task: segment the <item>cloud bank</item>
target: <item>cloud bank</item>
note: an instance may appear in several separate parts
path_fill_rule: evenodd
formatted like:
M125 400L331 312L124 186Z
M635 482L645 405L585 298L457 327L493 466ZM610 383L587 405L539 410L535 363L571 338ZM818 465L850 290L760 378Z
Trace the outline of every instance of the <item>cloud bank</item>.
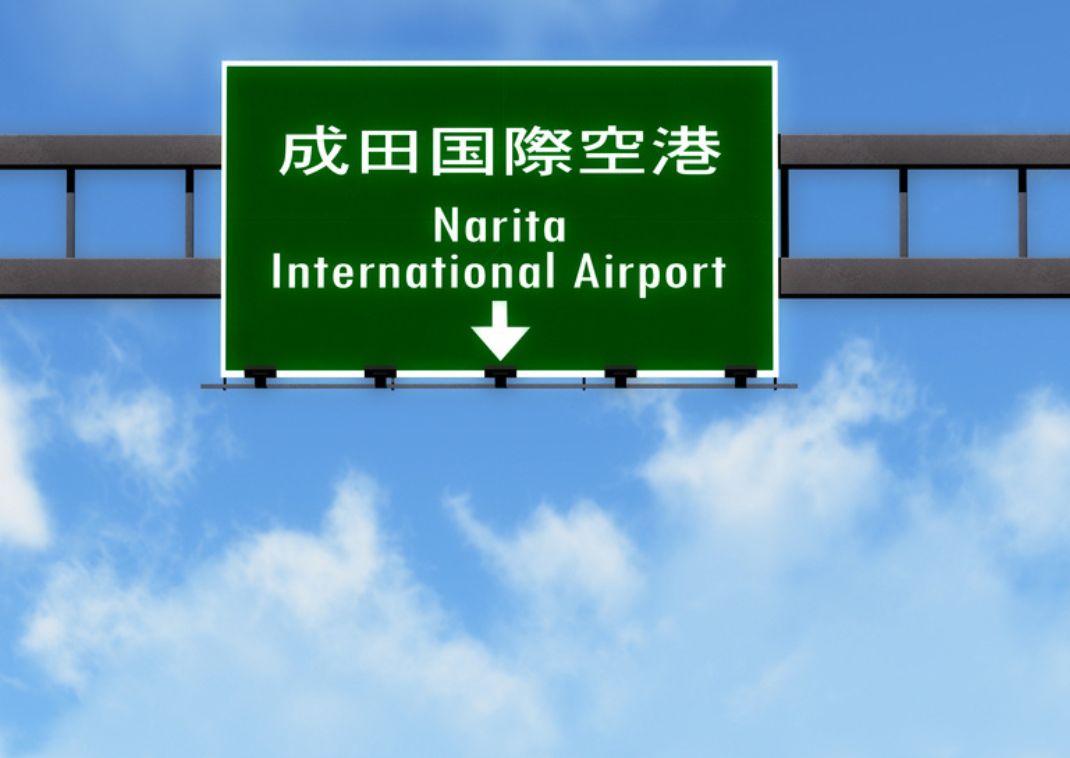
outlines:
M318 532L276 528L249 535L168 585L116 574L107 564L58 563L26 624L21 649L78 699L34 756L302 755L615 756L1058 756L1070 751L1065 705L1070 697L1070 620L1065 603L1066 573L1052 556L1065 544L1068 502L1060 483L1070 447L1070 410L1052 391L1033 394L1009 423L960 444L947 436L939 467L887 448L895 430L909 435L919 415L912 381L863 342L845 346L813 389L773 397L734 417L701 421L672 402L646 405L647 419L666 435L636 473L647 488L652 527L637 534L621 523L612 504L539 505L521 522L500 532L481 520L471 497L448 498L443 505L508 602L499 607L487 631L474 635L419 578L379 522L386 498L370 479L352 475L340 482ZM1041 592L1020 580L1039 573L1050 579Z
M308 534L280 529L257 534L193 573L182 586L160 591L119 580L104 569L58 566L27 626L22 645L59 682L76 688L83 700L40 755L70 756L199 755L353 755L355 750L382 755L467 755L541 744L551 729L538 688L477 641L453 629L384 540L376 521L378 493L370 481L351 475L339 485L320 534Z

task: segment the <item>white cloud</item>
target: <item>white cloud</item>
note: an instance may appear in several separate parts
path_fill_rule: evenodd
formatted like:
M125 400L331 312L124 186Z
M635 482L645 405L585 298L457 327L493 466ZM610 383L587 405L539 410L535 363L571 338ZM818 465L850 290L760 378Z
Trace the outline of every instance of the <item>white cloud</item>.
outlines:
M1002 433L979 440L969 454L973 477L973 486L969 487L969 494L997 524L1009 532L1014 548L1025 553L1044 553L1070 546L1070 407L1050 391L1039 391L1030 396L1016 419Z
M602 755L597 740L577 738L580 731L614 729L633 683L621 682L620 664L645 646L647 620L642 616L646 585L635 546L607 512L591 501L581 501L563 512L544 504L536 508L525 521L507 534L499 534L474 516L465 498L454 497L445 504L468 542L475 547L500 583L511 592L510 612L502 612L497 620L496 647L507 652L544 691L553 694L555 731L565 736L555 748L555 755Z
M359 476L343 481L317 533L279 528L248 536L167 587L120 579L105 567L59 566L27 624L23 647L58 681L78 689L79 702L56 726L39 756L350 755L510 756L730 755L736 758L847 756L1070 755L1070 731L1063 716L1070 693L1070 622L1063 596L1037 596L1018 587L991 548L991 534L975 528L978 510L998 523L1013 524L1000 481L1011 495L1049 469L1032 467L1031 437L1053 449L1056 467L1070 413L1051 396L1033 400L1015 423L964 448L952 440L937 458L953 463L937 477L923 465L913 473L934 496L924 500L893 484L884 430L913 426L911 383L862 343L853 343L836 358L817 387L770 396L732 420L682 415L643 468L652 486L644 534L625 533L615 512L584 502L564 511L541 505L513 529L490 529L461 498L447 504L462 532L514 601L495 604L465 571L464 597L436 598L416 579L377 521L382 494ZM479 637L460 627L447 600L476 605L491 617ZM755 563L750 557L773 544L789 550L792 561ZM986 487L994 494L966 510L949 506ZM975 487L965 481L1010 460ZM1033 496L1058 499L1059 492L1033 488ZM871 530L849 528L865 516Z
M662 447L641 470L659 498L698 517L699 522L723 534L750 535L767 550L775 550L842 523L877 499L883 485L889 484L879 450L871 437L861 433L869 423L899 420L910 409L913 391L909 382L878 360L869 344L857 341L846 346L812 390L779 393L759 411L739 420L716 421L695 432L679 431L675 421Z
M44 594L28 623L22 642L24 649L35 655L54 679L65 686L83 688L87 682L84 658L100 657L140 638L142 634L140 614L148 597L142 587L123 587L118 584L112 571L105 567L91 570L79 565L61 565L53 571Z
M161 493L168 491L190 475L194 462L194 442L193 413L189 409L176 407L174 399L164 391L152 386L136 391L113 392L99 376L90 382L89 388L82 401L72 412L71 424L78 438L103 450L113 458L125 464L134 475Z
M61 724L41 756L240 754L289 755L299 748L305 755L503 755L545 744L552 736L537 686L480 643L451 628L428 593L410 577L402 559L384 542L376 518L377 492L368 480L353 475L341 483L319 535L278 528L243 540L219 558L203 564L178 586L158 589L120 583L107 568L58 567L28 622L22 645L59 682L82 692L82 705Z
M228 584L252 586L283 604L294 617L308 624L319 623L349 597L362 595L383 565L373 507L374 487L368 480L354 480L339 489L323 535L309 535L284 529L257 535L245 549L232 556L223 569Z
M581 502L563 514L543 505L536 509L527 523L509 538L500 537L474 517L465 499L452 497L446 504L467 538L494 566L514 589L532 596L539 612L545 615L559 615L567 609L590 608L604 620L617 616L635 596L641 585L641 577L635 565L635 551L630 541L616 526L610 516L591 502Z
M637 423L646 416L656 419L661 433L666 440L676 440L684 429L684 420L679 407L680 390L643 390L623 393L610 393L606 404L611 408L627 411Z
M31 393L13 383L4 371L0 368L0 545L9 545L37 549L45 547L50 542L50 531L43 498L33 477L29 459L29 407Z

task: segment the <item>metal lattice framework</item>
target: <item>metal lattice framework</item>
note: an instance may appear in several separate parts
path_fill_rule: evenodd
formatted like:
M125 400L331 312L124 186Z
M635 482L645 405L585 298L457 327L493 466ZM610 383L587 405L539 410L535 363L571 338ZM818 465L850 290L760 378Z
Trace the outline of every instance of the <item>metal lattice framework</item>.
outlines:
M1028 176L1030 169L1070 169L1070 135L781 135L780 142L781 249L780 296L787 298L871 297L1070 297L1070 258L1030 258L1028 247ZM0 137L0 169L64 171L66 176L66 257L51 259L14 257L11 251L0 251L0 270L0 298L214 298L220 295L220 260L195 257L194 240L195 171L220 169L220 138L216 135L30 135ZM910 258L909 253L909 171L923 169L990 169L1015 171L1018 179L1018 250L1004 258ZM830 169L895 170L899 177L899 243L898 256L853 258L790 257L790 179L795 172ZM185 178L185 250L173 258L76 258L76 179L79 172L115 169L181 172Z

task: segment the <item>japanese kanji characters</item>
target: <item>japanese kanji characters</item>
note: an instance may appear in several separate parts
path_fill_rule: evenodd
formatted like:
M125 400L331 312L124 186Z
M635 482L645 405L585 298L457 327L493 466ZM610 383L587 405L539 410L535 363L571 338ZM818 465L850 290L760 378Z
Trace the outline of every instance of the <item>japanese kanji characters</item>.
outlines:
M335 165L334 160L342 149L341 143L348 138L334 125L326 128L320 123L313 134L286 134L285 157L279 172L285 176L291 168L302 170L307 175L313 174L325 168L340 176L348 172L348 164ZM320 162L312 166L312 148L315 144ZM327 142L334 142L328 151Z
M493 175L493 130L489 128L434 128L433 132L432 155L432 172L434 176L450 173L469 173Z
M584 150L588 159L596 165L581 168L580 173L644 173L643 167L635 163L640 157L638 150L644 138L643 131L620 131L615 125L610 125L604 130L583 131L581 135ZM619 164L622 160L625 164L622 168ZM607 145L612 137L612 142Z
M670 159L675 159L677 173L706 175L716 172L716 167L711 165L711 160L719 158L721 154L716 148L720 146L717 131L709 131L706 126L700 126L693 130L686 126L681 126L678 130L669 131L663 127L659 127L658 134L668 138L668 146L673 150L661 156L653 171L654 174L660 174ZM657 147L666 148L664 140L656 140L652 143Z
M541 177L574 173L585 174L662 174L669 170L684 176L704 176L716 173L721 144L719 133L705 125L672 128L658 127L648 150L643 151L646 135L642 129L627 129L611 123L603 129L581 129L577 145L573 129L539 126L506 128L501 142L505 176L530 175ZM434 177L452 174L494 175L497 165L495 131L492 127L434 127L430 134L430 170ZM284 157L279 173L285 176L293 169L310 176L325 168L340 176L348 173L349 164L339 160L348 137L338 126L317 124L313 133L285 134ZM388 171L416 174L421 169L420 134L412 129L364 129L360 134L360 174ZM658 157L653 167L651 153Z
M506 175L512 175L517 168L527 174L537 170L540 176L547 176L556 169L568 174L572 170L569 164L571 148L566 142L573 132L566 129L548 130L536 125L529 130L522 128L507 128L507 147Z
M361 145L361 159L362 173L367 174L373 171L404 171L410 173L417 173L417 132L409 130L367 130L362 132Z

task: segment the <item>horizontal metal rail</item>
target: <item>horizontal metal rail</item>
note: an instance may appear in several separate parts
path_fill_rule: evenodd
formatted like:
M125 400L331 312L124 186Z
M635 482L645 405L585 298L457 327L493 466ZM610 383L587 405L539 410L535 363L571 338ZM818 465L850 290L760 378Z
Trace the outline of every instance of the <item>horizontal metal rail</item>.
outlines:
M476 389L499 390L492 379L482 383L472 382L432 382L393 380L386 387L377 387L374 381L337 383L323 382L272 382L263 387L258 387L252 382L202 383L199 388L207 390L297 389L330 390L362 390L461 389L465 390ZM791 390L798 389L798 383L770 382L747 382L745 386L739 387L731 381L725 382L646 382L633 380L626 384L625 389L703 389ZM533 382L522 380L512 380L507 384L508 389L571 390L605 390L622 389L613 382Z
M790 169L963 169L1070 168L1070 134L1021 135L782 135L780 141L780 167Z
M0 135L0 169L138 169L149 170L172 169L219 169L221 165L221 138L217 135Z
M989 298L1053 298L1070 297L1070 259L1048 258L1007 258L852 258L848 259L784 258L780 260L781 298L933 298L937 297L958 298L980 297Z
M1070 134L1047 135L780 135L781 242L780 291L781 298L857 297L1070 297L1070 258L1030 258L1028 254L1028 171L1032 169L1070 169ZM220 261L194 258L194 171L220 169L222 144L218 135L0 135L0 170L65 170L67 194L67 238L65 258L0 258L0 298L211 298L220 296ZM185 175L186 240L184 250L164 259L84 259L75 257L76 172L111 169L182 171ZM997 169L1018 171L1018 249L1004 258L911 258L909 251L909 171L918 169ZM900 236L898 249L885 258L790 258L790 176L795 171L828 169L895 170L899 173Z
M168 258L107 259L27 258L18 259L0 258L0 298L218 298L220 294L221 268L219 258Z

